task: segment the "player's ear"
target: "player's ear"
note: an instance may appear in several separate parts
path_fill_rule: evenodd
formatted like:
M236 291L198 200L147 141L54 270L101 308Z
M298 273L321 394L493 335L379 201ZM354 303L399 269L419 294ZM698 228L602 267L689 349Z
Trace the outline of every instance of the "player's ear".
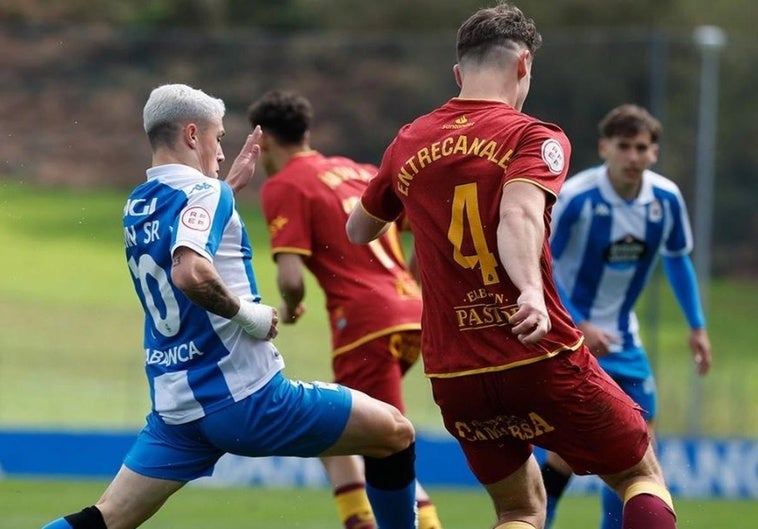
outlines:
M455 64L453 67L453 71L455 80L459 88L462 86L462 78L459 65Z
M526 76L530 75L531 61L531 54L529 50L523 50L518 54L517 67L517 74L519 80Z
M607 154L609 146L608 143L609 140L606 138L600 138L598 142L598 153L599 157L603 160L607 160Z
M657 143L652 143L649 150L650 161L649 159L650 165L657 163L659 151L659 146Z
M188 123L182 130L182 138L185 143L192 149L196 148L198 141L199 129L196 124L192 123Z

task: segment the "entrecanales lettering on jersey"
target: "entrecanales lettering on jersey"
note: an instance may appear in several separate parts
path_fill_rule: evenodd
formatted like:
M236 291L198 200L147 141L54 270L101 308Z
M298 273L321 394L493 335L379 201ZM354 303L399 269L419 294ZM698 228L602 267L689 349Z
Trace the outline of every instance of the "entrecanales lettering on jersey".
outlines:
M461 134L457 136L450 136L421 148L400 167L397 176L397 189L399 193L407 196L414 176L432 163L453 155L476 156L485 159L505 170L514 152L513 149L508 148L503 144L491 139Z

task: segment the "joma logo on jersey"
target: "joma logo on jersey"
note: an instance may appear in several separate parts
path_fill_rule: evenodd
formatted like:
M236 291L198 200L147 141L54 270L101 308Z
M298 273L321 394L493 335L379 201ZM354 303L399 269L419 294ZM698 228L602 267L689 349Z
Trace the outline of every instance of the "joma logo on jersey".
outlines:
M157 204L157 198L153 198L149 202L145 199L128 199L124 208L124 215L135 216L147 216L152 214L155 212Z
M526 418L513 415L502 415L486 420L458 421L454 424L459 437L471 442L482 441L494 441L506 436L524 440L533 439L556 429L535 412L530 412Z
M197 356L201 356L205 354L195 346L194 342L190 341L170 348L164 351L147 349L145 351L147 365L161 365L167 367L185 363L190 361Z

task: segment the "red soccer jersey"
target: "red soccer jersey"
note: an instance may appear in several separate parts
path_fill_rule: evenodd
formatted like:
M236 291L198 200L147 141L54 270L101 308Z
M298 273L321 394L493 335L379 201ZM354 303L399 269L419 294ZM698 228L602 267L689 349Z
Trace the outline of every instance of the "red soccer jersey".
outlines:
M544 221L548 234L550 225L550 209L566 176L571 147L564 133L556 126L541 122L499 102L454 98L438 109L403 127L385 153L378 175L370 183L362 198L362 205L368 213L380 219L392 220L404 211L410 223L414 236L425 308L422 323L422 352L427 376L448 377L504 369L540 360L580 345L581 335L560 302L553 280L551 258L547 235L543 244L541 264L547 306L552 325L550 332L534 346L522 345L512 333L508 317L515 312L519 292L509 279L499 259L496 235L503 186L514 181L528 181L540 187L549 195Z
M395 331L420 328L421 298L418 286L406 270L398 233L394 226L385 236L369 245L353 245L347 238L345 226L349 214L358 202L369 181L376 173L376 166L360 164L343 157L325 157L314 150L295 157L279 172L265 182L261 190L263 211L268 224L273 254L293 253L302 255L308 268L314 275L325 293L332 334L332 343L335 355L349 350L369 340Z

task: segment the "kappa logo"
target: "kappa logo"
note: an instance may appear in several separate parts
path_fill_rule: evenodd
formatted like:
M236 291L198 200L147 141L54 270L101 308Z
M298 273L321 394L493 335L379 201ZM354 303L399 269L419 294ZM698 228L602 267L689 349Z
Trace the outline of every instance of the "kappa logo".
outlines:
M181 217L181 221L183 225L191 229L203 232L209 230L211 226L211 217L209 213L205 208L198 206L195 206L185 209Z
M594 214L597 216L610 216L610 210L607 204L601 203L599 203L595 205Z
M559 142L554 139L547 139L542 143L541 153L543 160L546 164L552 173L559 174L563 171L565 164L565 158L562 146Z

